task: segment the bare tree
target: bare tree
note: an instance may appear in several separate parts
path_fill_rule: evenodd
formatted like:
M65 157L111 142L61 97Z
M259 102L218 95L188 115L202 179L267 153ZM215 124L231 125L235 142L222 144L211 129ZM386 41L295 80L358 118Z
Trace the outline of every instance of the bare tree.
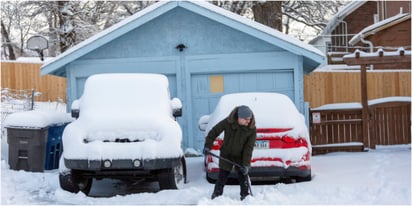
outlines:
M260 2L258 1L253 4L252 8L254 17L254 20L260 23L264 24L277 30L282 32L282 1L272 1Z
M2 42L5 42L4 47L3 49L6 50L2 53L6 56L11 60L15 60L16 58L13 47L12 47L8 32L7 31L5 28L3 21L1 21L1 26ZM8 55L6 55L7 53Z
M291 24L297 23L302 25L300 28L293 31L299 35L307 35L302 33L307 33L306 28L310 28L315 31L315 35L320 33L326 25L329 19L348 1L339 0L333 1L314 1L298 0L276 1L224 1L219 0L215 1L211 1L211 3L241 15L245 15L248 11L252 10L252 14L249 18L288 34L291 32Z
M254 3L251 1L237 1L213 0L215 1L210 1L210 3L230 11L237 14L244 16L253 5Z
M292 21L298 22L309 27L313 28L316 32L318 34L324 29L328 22L331 17L338 12L338 9L348 2L338 0L336 1L315 1L293 0L289 0L287 1L283 1L282 7L283 9L283 14L286 18L286 22L284 24L286 28L285 33L289 33L289 23Z
M25 22L25 17L27 12L27 8L19 8L19 2L15 1L8 1L2 2L1 9L2 9L1 16L3 42L7 46L8 50L8 58L16 58L16 56L21 56L24 52L24 42L21 41L26 37L29 30L28 27L30 27L32 21L29 19ZM16 34L12 33L12 29L15 29L17 31Z

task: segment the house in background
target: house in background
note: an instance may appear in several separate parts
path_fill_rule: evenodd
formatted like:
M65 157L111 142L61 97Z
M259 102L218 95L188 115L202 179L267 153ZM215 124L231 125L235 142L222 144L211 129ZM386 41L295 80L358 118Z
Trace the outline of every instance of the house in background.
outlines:
M382 49L382 51L395 51L399 49L411 50L411 16L408 12L407 14L401 13L369 26L365 28L353 37L348 43L356 48L363 48L368 47L368 49L363 49L369 52L375 52L379 49ZM411 69L411 63L393 63L385 64L374 65L373 69Z
M68 50L52 60L45 63L41 68L41 75L50 74L67 78L67 105L70 106L73 101L81 97L85 81L90 75L102 73L159 73L167 76L170 83L171 96L181 98L183 105L183 116L178 120L183 130L183 147L202 150L204 142L204 135L198 128L198 121L201 116L213 112L219 98L225 94L237 92L277 92L289 96L301 113L308 115L308 107L304 100L303 81L305 73L309 73L324 61L324 55L317 49L283 33L203 1L161 1L141 11Z
M379 48L395 50L400 47L409 50L411 46L410 35L410 23L411 1L352 1L342 8L330 21L322 33L317 37L308 43L316 47L324 53L328 59L327 64L344 64L342 58L345 54L352 53L357 49L362 50L366 52L370 52L372 43L374 52ZM368 33L364 29L368 27L380 27L380 29L375 29ZM367 33L368 37L360 38ZM379 30L381 32L372 33ZM382 24L386 21L389 23ZM372 40L376 42L371 43Z

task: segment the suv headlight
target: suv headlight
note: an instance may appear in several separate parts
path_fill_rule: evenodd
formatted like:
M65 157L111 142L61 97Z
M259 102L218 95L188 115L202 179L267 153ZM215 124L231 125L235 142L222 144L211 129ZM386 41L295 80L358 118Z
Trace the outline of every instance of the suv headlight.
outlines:
M111 167L112 164L110 160L104 160L103 165L103 166L107 168Z
M133 166L136 167L140 167L141 165L141 161L137 159L133 161Z

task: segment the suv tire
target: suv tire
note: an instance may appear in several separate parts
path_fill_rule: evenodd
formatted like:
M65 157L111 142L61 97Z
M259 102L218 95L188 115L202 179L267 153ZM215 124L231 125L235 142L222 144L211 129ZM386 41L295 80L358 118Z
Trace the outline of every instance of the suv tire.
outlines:
M180 162L176 167L160 170L157 176L158 177L159 185L160 190L169 189L180 189L186 182L186 165L184 157L183 157Z
M84 194L88 195L91 189L92 183L92 178L84 178L74 174L73 175L71 171L70 172L60 173L59 176L59 182L60 186L62 189L72 193L77 193L81 190Z

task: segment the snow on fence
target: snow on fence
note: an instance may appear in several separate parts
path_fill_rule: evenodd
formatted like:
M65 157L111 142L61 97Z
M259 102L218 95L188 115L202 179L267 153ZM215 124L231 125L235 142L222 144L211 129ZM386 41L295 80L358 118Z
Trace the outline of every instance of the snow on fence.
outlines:
M34 96L39 95L41 93L37 93L33 90L21 90L5 88L1 88L1 123L3 123L8 114L9 114L20 111L24 111L33 110L35 105L34 104Z
M39 92L37 92L32 89L33 90L21 90L5 88L1 88L1 121L0 123L2 138L4 134L5 136L4 123L4 122L8 115L17 112L33 110L37 107L34 101L34 97L36 96L40 96L42 94Z
M369 129L367 137L363 137L362 116L362 107L360 103L352 103L334 104L326 105L316 108L310 110L310 130L311 142L313 146L313 154L319 154L337 151L362 151L366 148L374 148L378 145L411 144L411 97L396 97L394 98L385 98L369 101L369 120L368 118Z

